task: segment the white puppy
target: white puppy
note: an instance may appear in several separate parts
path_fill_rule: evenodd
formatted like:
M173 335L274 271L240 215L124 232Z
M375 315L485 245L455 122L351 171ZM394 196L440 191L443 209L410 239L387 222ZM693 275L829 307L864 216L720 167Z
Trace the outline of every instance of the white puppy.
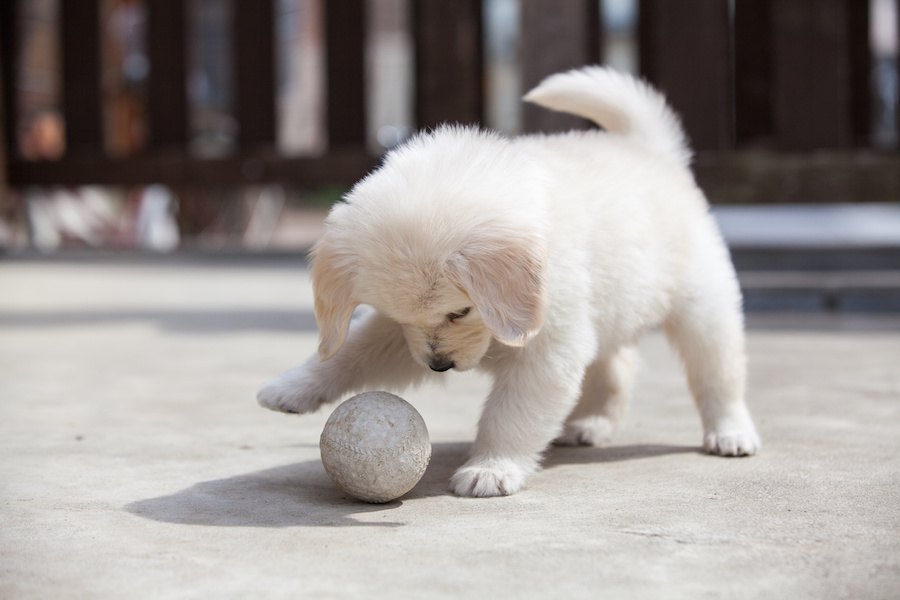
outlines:
M319 355L268 383L257 396L264 407L291 413L307 413L352 391L376 388L405 388L444 370L480 368L494 377L469 460L452 477L451 489L464 497L514 494L537 469L549 443L598 445L606 440L622 416L630 393L634 366L633 345L641 334L660 323L682 356L704 429L705 450L727 456L754 454L761 444L744 400L746 368L740 291L726 248L689 169L690 152L678 120L661 96L643 82L604 68L592 67L549 77L524 98L532 103L590 118L606 130L506 138L474 128L447 126L419 135L389 154L381 167L361 181L328 215L326 233L313 250L312 275L320 334ZM359 305L371 307L351 323L351 316Z

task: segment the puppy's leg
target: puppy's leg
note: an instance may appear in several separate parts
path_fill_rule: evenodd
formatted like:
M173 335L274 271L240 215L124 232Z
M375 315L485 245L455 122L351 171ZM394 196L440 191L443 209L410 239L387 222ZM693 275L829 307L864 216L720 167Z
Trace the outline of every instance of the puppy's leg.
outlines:
M685 295L676 305L665 326L668 336L679 352L685 364L689 386L699 410L704 430L704 447L707 452L727 456L754 455L760 446L760 440L745 402L746 372L745 343L739 293L731 265L720 264L711 265L692 287L693 293Z
M486 497L512 494L521 489L527 477L538 470L542 453L560 431L564 420L578 399L581 381L590 356L575 356L572 348L551 348L548 343L537 338L524 348L513 351L513 356L492 367L496 381L484 408L470 459L451 478L451 488L457 495Z
M637 352L633 347L623 347L611 356L600 358L589 366L585 375L581 390L581 396L575 408L567 419L563 432L554 442L559 445L580 445L597 446L607 442L624 415L632 392L633 383L638 361Z
M315 411L323 404L337 400L345 394L370 387L400 389L419 383L429 375L428 371L415 363L410 354L400 326L374 309L352 322L346 341L334 356L324 361L314 354L304 365L285 372L263 386L256 396L260 405L273 410L289 413L306 413Z

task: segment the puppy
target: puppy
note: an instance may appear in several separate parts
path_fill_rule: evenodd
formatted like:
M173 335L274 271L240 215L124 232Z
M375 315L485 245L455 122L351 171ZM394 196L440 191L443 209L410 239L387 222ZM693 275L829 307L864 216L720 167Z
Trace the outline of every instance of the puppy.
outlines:
M754 455L761 444L744 399L746 373L741 296L728 252L689 169L690 152L678 119L659 94L640 80L597 66L551 76L524 97L526 101L593 120L604 129L506 139L471 127L446 126L418 135L388 154L382 166L359 182L328 215L325 234L313 249L311 272L320 337L319 354L264 386L257 397L263 407L290 413L308 413L355 390L410 387L442 371L482 369L494 377L468 461L451 478L451 490L462 496L513 495L537 469L547 444L596 445L606 441L625 412L635 368L634 344L647 329L661 325L681 355L704 429L703 446L710 453L728 456Z

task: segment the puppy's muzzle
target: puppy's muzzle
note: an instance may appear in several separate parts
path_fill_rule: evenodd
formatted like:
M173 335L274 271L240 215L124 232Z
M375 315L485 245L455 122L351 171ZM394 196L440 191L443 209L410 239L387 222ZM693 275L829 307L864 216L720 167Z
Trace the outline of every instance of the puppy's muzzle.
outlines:
M455 362L450 358L445 356L437 355L429 359L428 365L431 370L438 372L444 372L455 367Z

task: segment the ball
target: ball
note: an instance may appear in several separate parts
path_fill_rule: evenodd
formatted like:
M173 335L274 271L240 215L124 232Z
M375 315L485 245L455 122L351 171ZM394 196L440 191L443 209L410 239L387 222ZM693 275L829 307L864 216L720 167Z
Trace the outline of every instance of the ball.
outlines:
M388 392L374 391L358 394L339 405L327 420L320 439L321 458L326 472L340 489L361 500L373 503L385 503L400 497L412 489L422 477L430 460L431 448L428 432L424 421L416 409L402 398Z

